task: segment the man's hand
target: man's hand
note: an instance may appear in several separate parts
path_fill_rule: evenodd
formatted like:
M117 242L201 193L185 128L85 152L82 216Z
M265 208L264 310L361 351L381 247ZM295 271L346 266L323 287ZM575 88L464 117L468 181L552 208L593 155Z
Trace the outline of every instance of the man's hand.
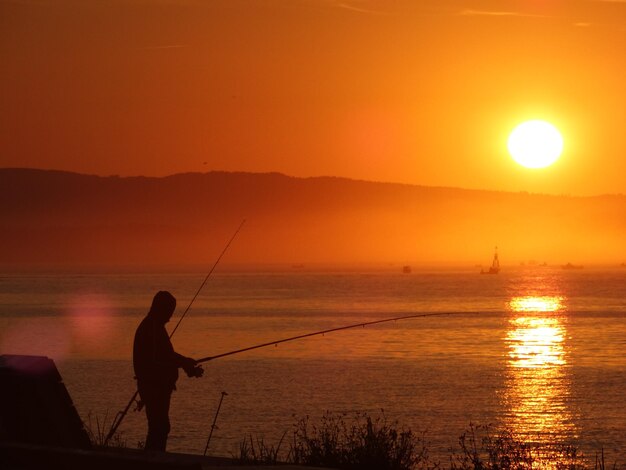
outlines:
M188 377L202 377L204 370L200 365L197 365L197 361L191 358L185 358L184 362L182 366L183 370L184 370Z

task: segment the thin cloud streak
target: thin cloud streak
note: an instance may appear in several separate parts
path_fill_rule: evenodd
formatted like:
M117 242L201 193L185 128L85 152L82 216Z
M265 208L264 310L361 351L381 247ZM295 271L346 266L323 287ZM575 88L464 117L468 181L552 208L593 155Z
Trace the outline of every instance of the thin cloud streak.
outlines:
M183 44L176 44L172 45L159 45L149 46L139 47L136 49L143 50L148 50L169 49L174 49L190 47L189 45Z
M339 2L334 4L336 7L356 12L365 14L380 15L387 15L388 13L383 11L367 9L344 2Z
M545 18L548 16L542 15L528 14L516 12L508 11L494 11L478 10L466 9L459 12L459 16L481 16L504 17L526 17Z

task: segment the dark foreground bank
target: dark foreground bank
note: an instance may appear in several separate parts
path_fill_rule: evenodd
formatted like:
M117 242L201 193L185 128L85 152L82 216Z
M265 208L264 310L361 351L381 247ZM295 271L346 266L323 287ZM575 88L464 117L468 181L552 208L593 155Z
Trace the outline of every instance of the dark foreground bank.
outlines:
M232 459L216 457L206 457L198 455L156 452L152 453L134 449L109 448L77 449L18 443L5 441L0 443L0 467L5 470L39 470L50 468L61 470L177 470L209 470L219 468L226 468L230 470L237 470L254 468L261 470L305 470L313 468L308 467L289 465L266 465L245 466Z

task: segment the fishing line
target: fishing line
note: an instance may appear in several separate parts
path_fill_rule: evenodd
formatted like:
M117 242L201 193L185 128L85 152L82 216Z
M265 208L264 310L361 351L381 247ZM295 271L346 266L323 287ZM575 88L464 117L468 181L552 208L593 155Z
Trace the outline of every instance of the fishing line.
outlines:
M193 297L172 331L169 336L170 339L176 331L189 310L218 264L241 229L246 221L244 218L239 226L222 251ZM139 393L137 389L124 409L124 410L118 412L104 441L103 445L105 446L115 433L132 405L136 400ZM138 409L140 409L140 405L138 405Z
M286 338L260 344L228 352L212 356L205 357L197 360L197 363L201 363L232 355L241 353L261 348L297 340L310 337L338 331L395 321L428 317L466 315L474 315L484 313L477 311L469 311L465 312L438 312L415 314L358 323L344 326L327 329Z
M217 259L209 272L188 305L172 331L169 336L170 340L176 331L189 310L216 267L227 250L243 226L247 219L243 219L241 223L225 247Z

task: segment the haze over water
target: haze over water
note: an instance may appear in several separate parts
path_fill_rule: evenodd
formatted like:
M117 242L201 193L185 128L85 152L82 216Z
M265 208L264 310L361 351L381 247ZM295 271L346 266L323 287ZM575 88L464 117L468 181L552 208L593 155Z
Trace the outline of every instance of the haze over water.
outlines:
M310 272L214 274L172 340L180 353L198 358L305 333L367 321L417 313L455 312L451 315L418 318L343 331L248 352L206 363L204 379L180 378L172 402L169 450L202 453L221 391L227 391L209 453L229 456L238 451L238 444L246 435L263 436L271 444L292 429L297 417L311 416L313 423L325 412L366 411L376 417L383 408L386 416L417 432L425 431L433 457L444 457L470 423L506 428L530 441L575 443L591 456L602 447L614 461L626 451L626 411L623 405L623 391L626 387L626 322L626 269L563 270L557 267L518 267L494 276L480 276L475 269L424 271L402 274L395 269L383 272ZM48 355L54 358L83 420L110 417L123 407L134 391L131 355L134 330L147 311L153 293L167 288L180 300L170 331L203 279L205 274L123 274L119 275L6 275L0 278L0 349L3 353ZM130 447L145 438L145 416L132 412L121 427Z

